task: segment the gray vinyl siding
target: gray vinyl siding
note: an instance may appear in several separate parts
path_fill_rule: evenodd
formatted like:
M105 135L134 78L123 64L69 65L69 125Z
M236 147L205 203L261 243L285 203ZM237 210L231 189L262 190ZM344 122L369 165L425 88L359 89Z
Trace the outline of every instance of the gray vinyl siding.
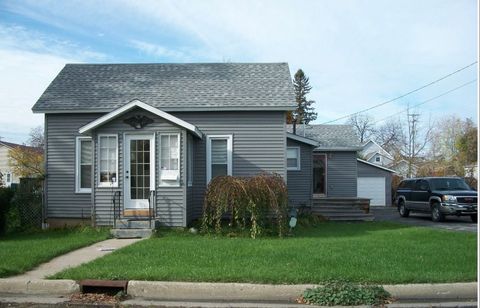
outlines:
M45 120L46 146L46 164L47 168L46 185L47 189L46 200L47 207L46 212L48 218L89 218L91 215L91 193L75 193L75 166L76 144L76 137L81 136L78 132L79 128L89 122L99 117L101 114L45 114Z
M287 147L300 147L300 170L288 170L287 185L288 188L289 204L295 206L306 205L310 205L313 191L312 190L313 183L312 181L313 177L312 172L312 153L313 147L304 143L298 142L287 138Z
M358 177L385 177L385 186L386 202L386 206L391 206L392 204L392 173L388 171L360 162L358 162Z
M204 194L206 187L206 135L233 135L233 143L232 172L234 176L252 176L262 172L277 173L286 178L286 143L285 112L266 112L189 112L172 114L198 127L205 136L202 140L195 139L194 163L193 198L192 211L190 219L200 218L202 211Z
M233 176L252 176L262 172L277 173L287 179L286 164L286 144L285 111L262 112L251 111L239 112L195 112L173 113L177 117L197 126L205 135L203 139L194 138L194 154L193 183L192 187L187 187L186 178L186 131L158 117L144 111L134 110L106 124L93 132L94 164L94 187L91 194L75 194L75 137L80 135L77 129L101 116L102 114L50 114L46 116L47 154L47 183L48 217L82 218L91 216L92 209L96 212L95 221L98 225L112 225L112 196L115 191L122 191L121 204L123 209L123 144L124 132L156 132L157 149L156 154L157 167L159 162L159 148L158 142L160 133L181 133L180 165L181 181L178 187L160 187L158 168L156 181L157 201L156 213L161 223L170 226L185 226L188 222L201 216L204 194L206 187L206 135L233 135ZM104 188L96 187L98 183L98 163L97 136L101 133L118 135L118 188ZM132 114L144 114L153 119L154 123L148 125L139 131L122 122Z
M338 151L319 151L315 153L322 153L327 154L327 197L357 197L357 161L356 152Z
M155 156L155 163L156 173L155 177L156 191L156 216L159 220L161 224L168 226L186 226L185 210L186 206L185 189L184 154L185 148L183 143L184 137L184 130L148 112L136 109L129 112L117 118L97 129L94 134L95 146L97 150L98 134L114 134L118 136L118 174L118 188L97 187L95 190L95 205L96 221L98 225L111 225L113 221L112 218L112 197L114 192L120 190L122 195L121 201L123 209L123 199L124 197L123 187L124 141L124 133L138 133L138 134L155 132L156 151ZM160 185L159 165L160 161L160 134L180 134L180 180L179 185L166 187ZM154 120L154 122L139 130L137 130L123 121L133 115L144 115ZM98 151L95 149L95 182L98 186Z

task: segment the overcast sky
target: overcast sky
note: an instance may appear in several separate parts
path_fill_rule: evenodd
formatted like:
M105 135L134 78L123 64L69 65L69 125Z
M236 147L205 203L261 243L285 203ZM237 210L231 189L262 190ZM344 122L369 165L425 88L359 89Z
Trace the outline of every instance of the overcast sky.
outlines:
M25 142L31 127L43 124L43 115L32 115L31 107L65 63L184 62L288 62L292 75L301 67L309 77L313 88L309 98L316 101L317 123L327 122L378 104L403 94L477 61L478 48L477 13L477 1L467 0L327 1L257 1L177 1L38 1L14 1L2 0L0 4L0 134L6 141ZM477 81L415 108L425 118L439 119L443 116L454 114L463 118L472 117L477 123ZM412 106L477 79L478 69L477 63L463 71L411 95L367 112L378 121ZM405 113L386 119L390 121L404 121Z

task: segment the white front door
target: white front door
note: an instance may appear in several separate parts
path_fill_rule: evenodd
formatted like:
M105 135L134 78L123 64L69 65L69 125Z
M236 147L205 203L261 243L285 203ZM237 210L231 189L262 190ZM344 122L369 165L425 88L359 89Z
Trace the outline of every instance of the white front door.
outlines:
M138 135L125 135L124 150L125 155L124 162L124 183L125 209L148 209L149 205L150 191L155 190L155 141L154 134L140 134Z

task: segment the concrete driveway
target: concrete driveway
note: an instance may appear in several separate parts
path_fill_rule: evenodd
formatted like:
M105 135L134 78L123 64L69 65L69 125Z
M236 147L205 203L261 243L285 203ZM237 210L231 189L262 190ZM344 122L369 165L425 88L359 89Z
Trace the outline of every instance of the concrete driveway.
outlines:
M458 231L477 232L477 224L472 222L469 216L460 217L452 216L446 217L445 221L440 223L432 222L430 214L416 213L411 213L407 219L400 216L396 207L371 207L370 210L375 216L375 221L388 221L417 226L421 226L444 229Z

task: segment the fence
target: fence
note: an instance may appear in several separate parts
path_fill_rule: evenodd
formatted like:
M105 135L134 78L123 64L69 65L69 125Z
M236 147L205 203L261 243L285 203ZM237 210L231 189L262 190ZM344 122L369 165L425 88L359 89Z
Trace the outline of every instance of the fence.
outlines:
M38 178L21 178L13 199L11 209L12 212L10 216L13 221L11 228L24 230L33 229L39 229L42 227L43 217L43 180Z

